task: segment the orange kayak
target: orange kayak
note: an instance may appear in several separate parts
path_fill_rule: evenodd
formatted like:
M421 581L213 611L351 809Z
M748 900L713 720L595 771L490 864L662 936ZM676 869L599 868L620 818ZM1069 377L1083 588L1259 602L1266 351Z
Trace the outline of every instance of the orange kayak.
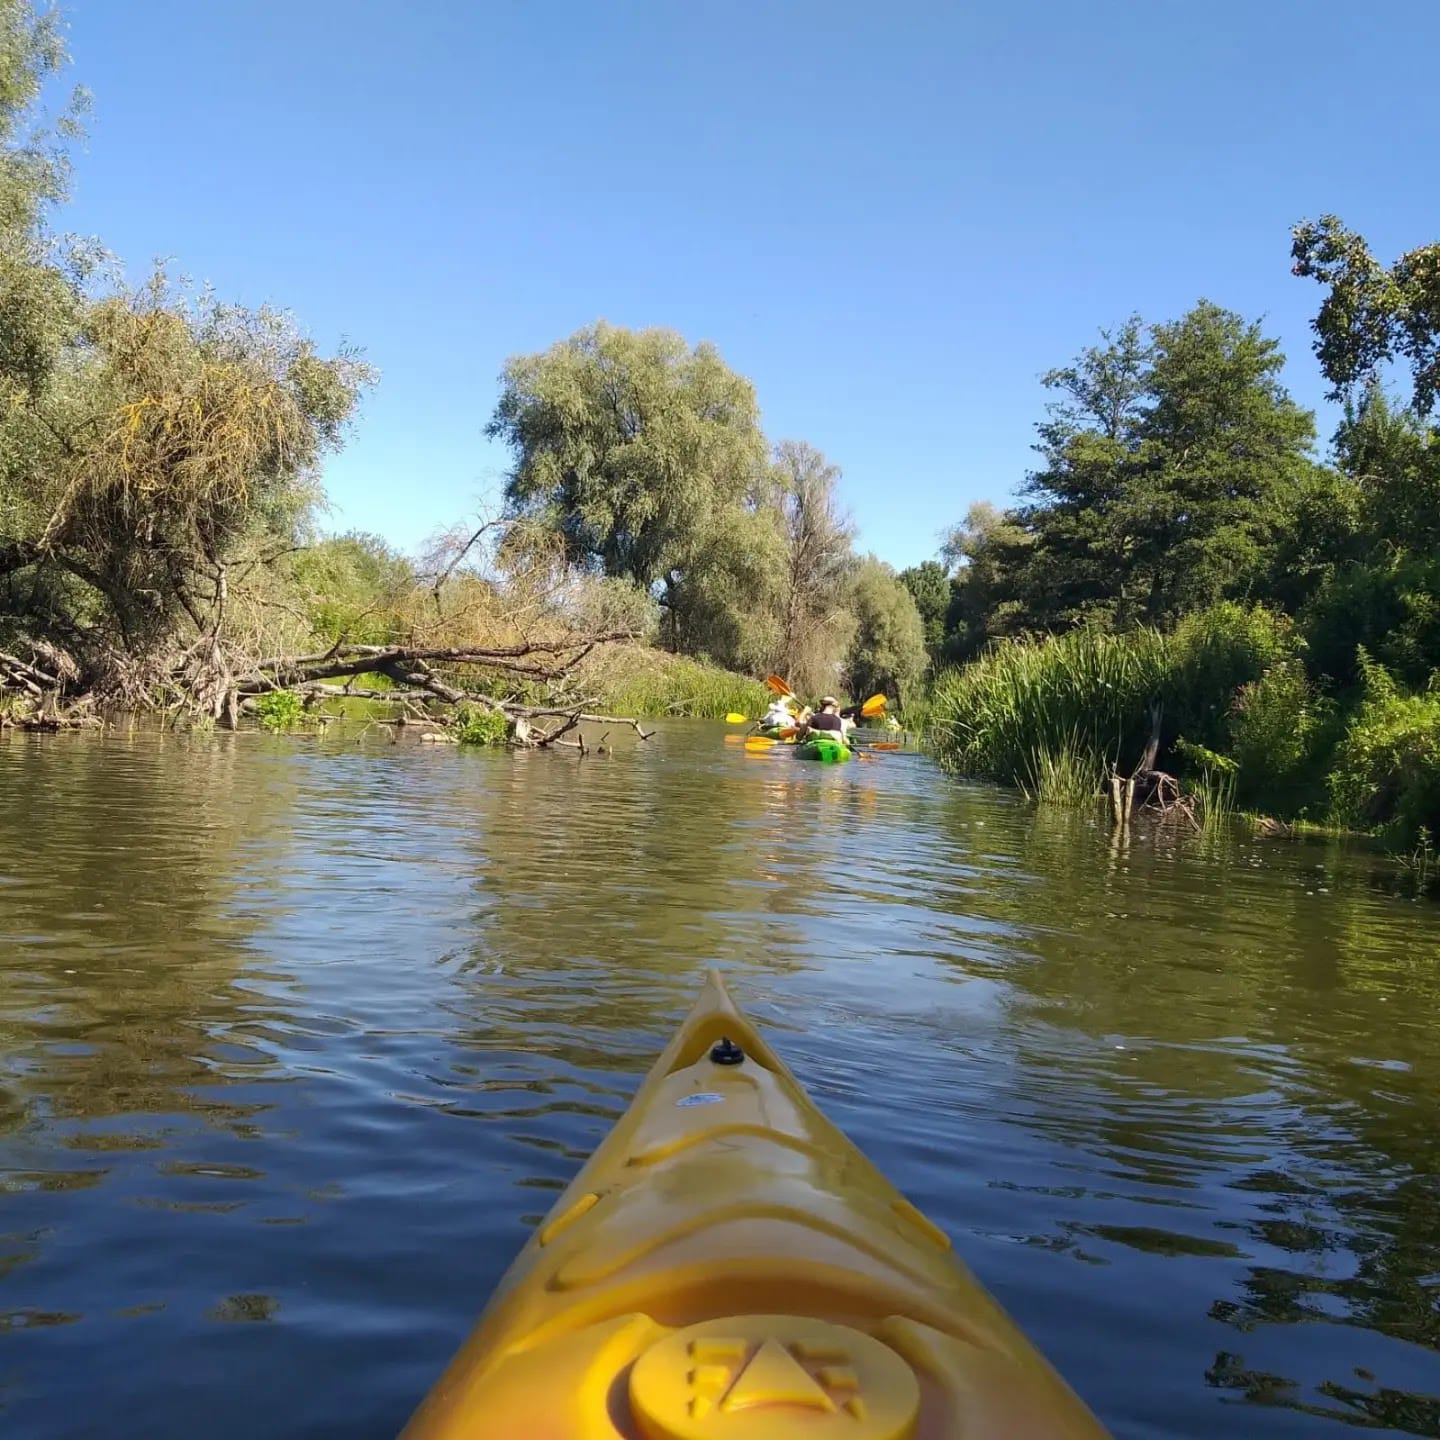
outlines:
M569 1186L508 1271L477 1326L409 1422L401 1440L961 1440L1105 1440L1106 1431L955 1256L945 1235L901 1195L818 1109L711 973L696 1007L645 1079L629 1109Z

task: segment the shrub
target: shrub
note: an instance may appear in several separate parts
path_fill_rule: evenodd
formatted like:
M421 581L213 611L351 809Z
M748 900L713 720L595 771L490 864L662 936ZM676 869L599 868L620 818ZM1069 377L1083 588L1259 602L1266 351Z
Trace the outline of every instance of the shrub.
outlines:
M1306 607L1301 620L1307 635L1312 672L1344 688L1359 679L1363 670L1362 649L1414 688L1424 687L1432 670L1440 665L1440 556L1412 553L1352 566L1336 572Z
M1360 651L1360 662L1365 681L1365 699L1349 721L1336 753L1330 784L1334 820L1352 828L1378 831L1386 843L1397 849L1433 848L1440 843L1440 694L1402 695L1390 676Z
M509 725L506 717L501 711L469 706L464 706L457 710L455 735L460 744L478 746L498 746L504 744L509 732Z
M1207 820L1233 811L1239 770L1236 760L1201 745L1191 743L1182 738L1177 739L1175 747L1177 754L1184 762L1189 773L1200 777L1199 785L1190 787L1198 790L1204 801L1203 809Z
M1336 743L1335 703L1317 694L1298 658L1286 658L1272 665L1256 680L1241 686L1232 706L1230 755L1237 761L1240 797L1247 803L1266 810L1299 811L1324 796L1324 760Z
M302 696L291 690L278 690L265 693L258 697L255 703L255 710L261 726L266 730L273 733L289 730L301 723L304 717L304 701Z

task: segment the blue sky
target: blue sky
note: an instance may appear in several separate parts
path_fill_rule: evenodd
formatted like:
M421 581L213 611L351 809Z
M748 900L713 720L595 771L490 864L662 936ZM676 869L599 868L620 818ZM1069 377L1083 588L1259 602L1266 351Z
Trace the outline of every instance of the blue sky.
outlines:
M506 356L540 348L598 318L709 339L756 384L767 433L815 443L843 468L842 494L867 546L899 566L919 562L974 498L1005 499L1024 476L1044 395L1037 378L1130 312L1171 319L1201 295L1267 321L1290 353L1289 385L1306 404L1322 399L1306 328L1322 292L1289 274L1289 225L1330 210L1367 236L1382 258L1440 237L1440 108L1433 97L1440 0L1243 0L865 4L825 0L69 0L72 77L94 92L95 109L62 226L99 237L137 268L161 255L231 299L289 307L324 346L350 338L382 372L346 451L327 471L333 526L372 529L411 549L497 492L507 456L482 436Z

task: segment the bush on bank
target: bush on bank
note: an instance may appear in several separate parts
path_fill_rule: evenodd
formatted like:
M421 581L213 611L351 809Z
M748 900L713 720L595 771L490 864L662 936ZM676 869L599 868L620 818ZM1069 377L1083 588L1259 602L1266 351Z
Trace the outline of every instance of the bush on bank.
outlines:
M1288 818L1307 818L1374 833L1399 850L1440 842L1440 693L1407 694L1393 676L1362 653L1365 681L1359 695L1327 694L1307 670L1305 645L1287 616L1227 603L1187 616L1169 633L1145 627L1121 634L1081 629L1059 635L1000 641L971 664L938 678L932 699L929 740L940 761L960 773L1017 785L1063 803L1088 803L1112 768L1134 769L1150 736L1154 706L1160 706L1160 766L1199 787L1211 787L1222 770L1231 803Z

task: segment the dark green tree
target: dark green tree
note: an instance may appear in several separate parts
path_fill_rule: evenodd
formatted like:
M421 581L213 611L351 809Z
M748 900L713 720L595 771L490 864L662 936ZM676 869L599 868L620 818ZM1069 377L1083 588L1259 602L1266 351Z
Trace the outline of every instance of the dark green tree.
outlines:
M1329 545L1329 553L1302 611L1313 670L1331 683L1345 686L1359 680L1359 647L1413 688L1425 688L1440 665L1440 435L1413 410L1395 407L1373 381L1358 402L1349 401L1334 443L1340 476L1333 482L1341 503L1331 508L1329 531L1311 515L1300 515L1281 550Z
M1223 598L1247 595L1266 572L1267 550L1288 499L1313 471L1314 416L1292 401L1278 378L1285 359L1275 341L1233 313L1203 301L1180 320L1142 332L1135 319L1072 365L1045 377L1060 397L1039 429L1044 466L1030 476L1019 519L1035 541L1013 585L1027 623L1036 627L1099 622L1121 629L1137 623L1165 624Z
M909 591L921 617L926 647L932 660L939 656L944 645L946 619L951 597L951 581L946 567L938 561L928 560L917 566L901 571L898 577Z
M942 660L955 664L974 658L989 640L1024 630L1027 620L1017 595L1017 582L1029 569L1034 540L1012 512L1000 510L990 502L980 501L971 504L963 521L948 532L942 550L942 560L953 568L945 620L945 637Z

